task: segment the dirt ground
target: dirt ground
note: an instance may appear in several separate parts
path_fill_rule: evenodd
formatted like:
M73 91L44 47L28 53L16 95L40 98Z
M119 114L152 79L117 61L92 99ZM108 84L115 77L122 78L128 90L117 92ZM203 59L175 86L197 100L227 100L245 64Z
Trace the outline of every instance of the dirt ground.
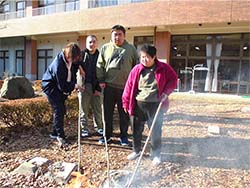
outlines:
M152 165L148 150L146 152L142 160L131 187L153 188L213 188L241 188L250 187L250 97L210 94L200 94L174 93L171 97L170 108L166 115L164 120L162 144L162 164L156 167ZM32 176L27 177L10 173L25 160L38 156L47 158L53 161L78 162L77 133L77 120L73 120L66 121L65 130L66 134L69 136L70 144L65 150L59 149L56 143L48 138L48 133L51 129L50 126L41 128L36 126L31 129L25 130L18 134L13 133L10 137L1 140L0 151L0 187L63 187L63 185L58 184L51 180L47 180L41 176L36 177ZM98 144L99 136L93 136L82 140L82 169L88 179L89 187L98 187L104 180L106 176L106 154L104 146ZM118 128L117 130L118 119L116 114L114 121L115 127L115 135L113 144L109 144L110 170L124 174L128 173L129 178L136 165L136 161L129 161L125 158L131 151L131 146L127 147L123 147L118 144ZM221 129L219 134L213 134L208 132L208 127L217 126ZM122 178L118 179L119 187L124 187L125 184ZM143 135L145 141L148 131L146 127ZM132 141L130 136L129 140Z

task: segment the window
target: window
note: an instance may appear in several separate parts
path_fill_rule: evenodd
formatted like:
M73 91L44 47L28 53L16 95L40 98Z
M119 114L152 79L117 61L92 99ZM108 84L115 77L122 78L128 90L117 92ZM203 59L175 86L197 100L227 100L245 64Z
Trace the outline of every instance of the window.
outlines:
M10 12L10 8L9 4L5 4L3 9L4 11L4 13Z
M229 90L226 92L233 93L237 93L238 78L239 72L239 61L237 60L222 60L219 67L218 72L220 79L221 86L223 90Z
M88 7L91 8L102 7L107 6L118 5L118 0L89 0L88 3Z
M47 68L52 61L53 59L53 50L51 49L42 49L44 50L39 50L37 51L37 55L38 61L37 59L38 67L37 65L38 69L37 76L38 79L42 79L42 77Z
M250 83L249 77L250 73L249 61L250 63L250 33L245 33L241 34L236 34L205 35L178 35L172 36L171 49L171 64L177 72L184 90L185 91L190 88L190 74L182 68L189 67L193 67L197 64L203 64L206 70L201 68L199 71L195 72L195 82L197 82L197 86L196 90L200 91L219 92L225 92L235 94L241 93L242 92L249 93L249 89L244 89L244 87L249 88L250 86L246 84Z
M176 43L178 44L173 44L171 48L171 55L177 57L186 56L187 52L186 54L187 44L183 43L178 43L180 44Z
M24 1L18 1L20 2L16 2L16 5L17 17L24 17L25 3Z
M9 55L7 50L3 50L1 51L0 52L0 78L2 78L2 77L4 73L4 72L8 72L9 68L8 70L9 62Z
M237 43L231 42L224 42L223 45L222 50L221 54L222 52L221 56L239 57L240 55L240 42L238 41Z
M40 0L38 4L40 8L41 7L44 7L44 9L41 9L39 13L39 15L44 14L50 14L55 12L55 0Z
M24 55L24 50L16 50L16 59L15 72L19 75L23 75L23 69Z
M134 39L134 45L139 53L139 50L143 44L152 44L152 45L154 44L154 40L153 36L135 36Z
M243 52L243 57L248 58L246 57L250 58L250 42L248 43L244 43L242 48Z
M205 57L206 55L206 44L204 43L205 44L193 43L191 45L190 43L189 50L189 55L192 56L201 56Z
M81 8L79 7L80 3L79 0L66 0L65 3L65 11L69 11L78 10Z

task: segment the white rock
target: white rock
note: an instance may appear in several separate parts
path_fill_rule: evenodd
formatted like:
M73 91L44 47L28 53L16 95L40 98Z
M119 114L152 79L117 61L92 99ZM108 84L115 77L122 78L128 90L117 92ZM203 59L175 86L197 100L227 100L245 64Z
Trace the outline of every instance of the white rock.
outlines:
M208 133L215 134L220 134L220 127L218 126L208 126Z

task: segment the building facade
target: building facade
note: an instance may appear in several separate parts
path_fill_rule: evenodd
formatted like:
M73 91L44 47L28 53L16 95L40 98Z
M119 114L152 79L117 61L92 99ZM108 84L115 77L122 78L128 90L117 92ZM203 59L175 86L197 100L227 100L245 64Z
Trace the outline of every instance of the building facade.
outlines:
M179 78L179 91L186 91L192 90L202 92L228 93L235 94L250 94L250 0L124 0L14 0L5 0L0 8L0 79L8 74L23 75L32 80L41 79L42 75L57 53L69 42L77 42L81 48L85 48L85 40L88 34L95 34L99 42L99 47L110 40L110 28L117 23L126 27L126 39L138 48L145 43L154 44L158 50L157 55L159 59L168 63L175 69Z

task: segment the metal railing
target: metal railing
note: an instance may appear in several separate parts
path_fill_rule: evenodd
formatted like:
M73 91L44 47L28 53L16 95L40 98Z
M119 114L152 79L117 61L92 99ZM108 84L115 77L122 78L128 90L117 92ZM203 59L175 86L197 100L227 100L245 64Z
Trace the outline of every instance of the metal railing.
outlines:
M56 4L43 7L38 8L34 8L32 11L32 15L34 16L41 15L53 14L54 13L66 12L78 10L80 9L80 1L75 1L77 2L71 2L60 4Z
M22 18L26 16L26 14L24 10L20 10L18 11L12 12L8 12L0 14L0 20L6 20L11 19Z
M80 1L75 1L77 2L71 2L46 6L32 9L32 16L44 15L62 12L67 12L71 11L80 10ZM123 4L137 3L153 1L154 0L88 0L88 4L86 8L94 8L110 6L125 5ZM0 21L3 20L14 19L19 18L26 17L26 10L21 10L23 11L8 12L0 14Z
M96 8L101 7L112 6L121 5L133 3L148 2L153 0L89 0L88 3L88 8Z

